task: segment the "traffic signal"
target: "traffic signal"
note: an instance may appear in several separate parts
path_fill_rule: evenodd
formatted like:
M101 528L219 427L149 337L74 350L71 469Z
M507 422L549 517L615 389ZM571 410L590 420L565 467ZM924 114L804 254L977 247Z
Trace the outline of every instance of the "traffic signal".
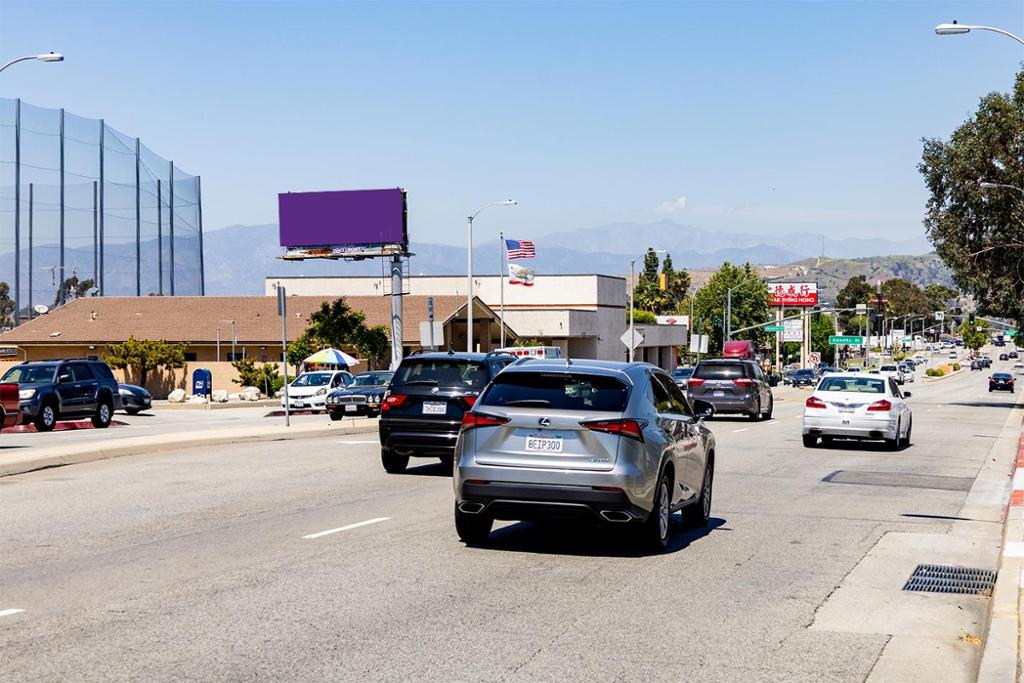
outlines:
M972 310L969 315L969 322L972 326L975 322L975 314Z

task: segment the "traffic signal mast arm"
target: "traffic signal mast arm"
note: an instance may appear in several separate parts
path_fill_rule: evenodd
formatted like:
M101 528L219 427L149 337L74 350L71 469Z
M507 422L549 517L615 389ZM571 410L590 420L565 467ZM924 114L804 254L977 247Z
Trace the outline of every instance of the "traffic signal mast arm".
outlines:
M830 309L816 309L799 315L786 318L786 320L791 320L808 317L818 313L836 313L857 310L854 308ZM770 320L770 321L733 330L732 333L735 334L746 331L776 324L777 320Z

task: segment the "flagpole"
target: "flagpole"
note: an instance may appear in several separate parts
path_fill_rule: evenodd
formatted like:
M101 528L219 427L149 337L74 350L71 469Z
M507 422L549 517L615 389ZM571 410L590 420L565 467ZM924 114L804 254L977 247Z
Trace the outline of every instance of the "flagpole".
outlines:
M504 301L504 290L505 272L507 269L505 244L503 236L503 232L499 232L499 250L500 268L499 272L500 290L500 311L499 315L500 323L500 344L499 348L505 348Z

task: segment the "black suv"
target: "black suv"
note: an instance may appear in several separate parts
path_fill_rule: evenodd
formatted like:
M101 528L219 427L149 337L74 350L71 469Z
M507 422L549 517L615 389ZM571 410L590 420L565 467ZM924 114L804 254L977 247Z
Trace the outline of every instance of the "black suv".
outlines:
M464 413L472 407L484 387L506 366L516 361L512 355L496 353L458 353L450 352L416 352L403 360L396 371L382 402L379 425L382 464L387 472L396 473L405 469L411 456L439 457L445 464L451 464Z
M0 381L4 383L15 383L19 385L20 405L23 423L34 423L38 431L52 431L58 421L90 417L95 428L104 428L109 426L114 411L122 408L118 383L107 364L94 359L69 359L64 360L24 362L9 369Z

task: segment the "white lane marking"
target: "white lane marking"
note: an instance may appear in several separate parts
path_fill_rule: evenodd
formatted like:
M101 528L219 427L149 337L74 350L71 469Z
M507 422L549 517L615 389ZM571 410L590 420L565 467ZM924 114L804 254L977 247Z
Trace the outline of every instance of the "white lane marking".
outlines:
M368 525L390 520L390 517L381 517L351 524L341 527L327 530L307 535L302 537L304 539L315 539L324 536L340 532L349 530Z
M24 609L11 608L11 609L0 610L0 617L10 616L16 614L21 613L25 611Z
M733 430L733 433L737 433L746 431L750 428L739 428L741 429L737 429Z
M1011 542L1006 542L1003 553L1004 557L1019 558L1024 556L1024 542L1018 541Z
M379 440L339 440L338 443L345 444L370 444L377 445L379 444Z
M795 418L793 419L802 419L803 417L803 415L801 414L799 415L792 416Z

